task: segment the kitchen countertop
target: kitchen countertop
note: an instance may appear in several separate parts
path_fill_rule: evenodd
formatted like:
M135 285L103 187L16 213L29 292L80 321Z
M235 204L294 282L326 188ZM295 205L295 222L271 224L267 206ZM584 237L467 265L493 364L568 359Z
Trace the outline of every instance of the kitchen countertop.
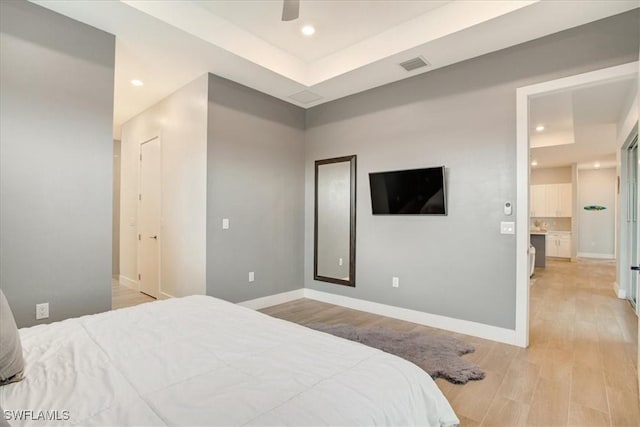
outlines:
M533 235L538 235L557 234L571 234L571 231L567 231L549 230L530 230L530 234Z

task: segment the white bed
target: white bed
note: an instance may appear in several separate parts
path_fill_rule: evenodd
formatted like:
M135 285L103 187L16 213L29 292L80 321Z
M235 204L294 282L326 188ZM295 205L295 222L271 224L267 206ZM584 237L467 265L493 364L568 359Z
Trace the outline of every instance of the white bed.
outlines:
M81 425L223 425L316 426L394 425L447 426L458 424L458 420L447 401L431 378L417 366L400 358L363 345L322 333L211 297L194 296L144 304L138 306L20 330L25 359L25 380L0 388L0 404L4 410L57 411L59 417L68 411L69 421L22 423L10 421L14 425L76 424Z

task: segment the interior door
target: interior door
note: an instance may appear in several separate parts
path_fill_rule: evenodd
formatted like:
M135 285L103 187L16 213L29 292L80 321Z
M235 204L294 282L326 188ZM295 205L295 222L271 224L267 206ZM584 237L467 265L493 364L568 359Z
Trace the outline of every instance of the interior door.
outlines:
M160 266L160 229L161 207L161 147L159 138L155 138L141 145L140 158L140 182L139 205L139 287L140 291L155 298L159 296Z

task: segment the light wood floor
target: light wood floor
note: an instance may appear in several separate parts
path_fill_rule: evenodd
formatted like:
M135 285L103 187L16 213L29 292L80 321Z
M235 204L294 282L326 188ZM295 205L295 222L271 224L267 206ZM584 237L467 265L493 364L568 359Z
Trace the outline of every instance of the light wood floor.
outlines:
M119 284L119 283L116 279L112 279L112 309L115 309L133 306L147 302L155 301L155 299L140 292L135 291L125 286Z
M637 376L637 319L628 302L616 298L611 286L615 278L614 263L607 261L582 261L576 262L550 261L546 270L537 270L531 290L531 318L530 347L525 349L449 332L306 299L299 300L261 310L267 314L302 324L321 321L362 325L380 325L405 331L430 330L464 339L476 347L475 353L463 356L481 366L487 374L484 380L457 386L439 378L436 382L451 403L463 426L520 426L524 425L547 426L640 426L640 418Z

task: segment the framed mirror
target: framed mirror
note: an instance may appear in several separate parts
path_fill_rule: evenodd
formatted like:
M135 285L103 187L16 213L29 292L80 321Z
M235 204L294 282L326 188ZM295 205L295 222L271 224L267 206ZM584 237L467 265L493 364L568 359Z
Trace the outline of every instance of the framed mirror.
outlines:
M314 279L327 282L349 286L355 286L356 200L356 155L315 161L315 210L314 233Z

